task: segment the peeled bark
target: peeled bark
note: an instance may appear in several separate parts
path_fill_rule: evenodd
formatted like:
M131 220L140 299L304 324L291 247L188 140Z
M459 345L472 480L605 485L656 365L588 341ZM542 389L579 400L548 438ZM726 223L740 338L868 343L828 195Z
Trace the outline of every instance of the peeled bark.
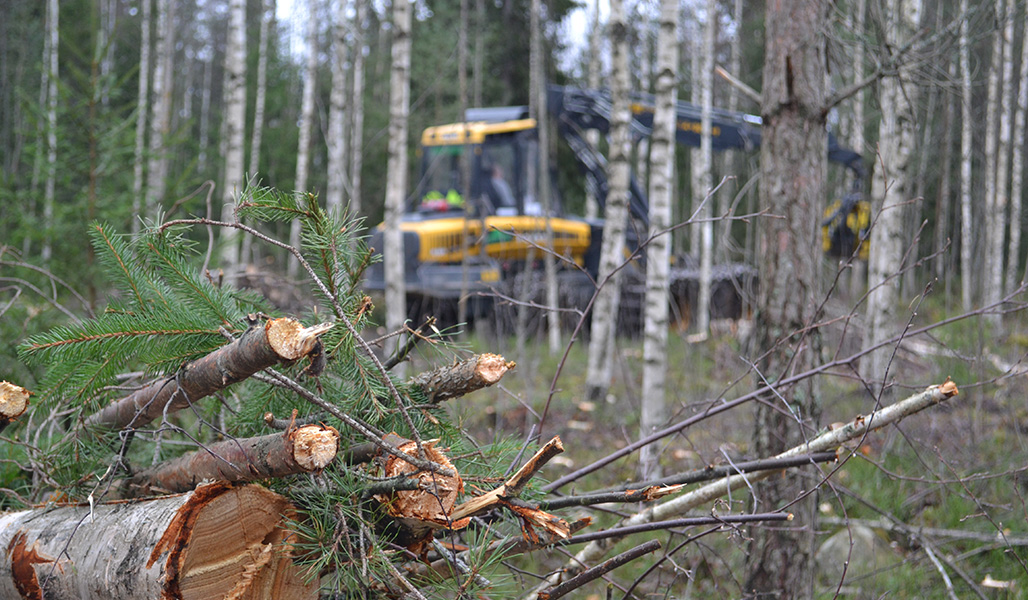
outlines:
M216 484L204 486L189 494L134 502L112 502L91 507L87 504L42 508L0 516L0 548L6 549L0 564L0 597L40 600L87 600L145 598L165 600L257 599L268 598L283 600L318 598L318 582L304 583L302 574L293 561L287 520L295 517L294 509L285 498L255 484L238 487Z
M184 366L174 375L156 380L145 387L91 415L85 422L85 426L103 426L115 429L142 426L160 417L167 412L174 412L280 362L296 360L311 353L317 344L317 337L332 325L326 324L305 328L292 319L280 318L262 324L255 322L237 339L213 352Z
M339 433L334 428L320 425L308 425L272 435L224 441L184 455L135 474L131 478L121 481L114 492L114 497L127 498L153 495L159 493L178 493L191 490L205 480L239 483L271 478L280 478L300 473L321 471L335 458L338 448Z

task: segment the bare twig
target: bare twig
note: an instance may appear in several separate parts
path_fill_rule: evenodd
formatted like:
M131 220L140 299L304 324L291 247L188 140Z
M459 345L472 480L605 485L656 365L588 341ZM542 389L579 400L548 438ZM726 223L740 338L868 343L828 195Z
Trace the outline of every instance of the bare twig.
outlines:
M627 563L659 549L662 544L657 540L652 540L616 556L595 567L589 569L547 591L541 592L539 596L541 600L555 600Z

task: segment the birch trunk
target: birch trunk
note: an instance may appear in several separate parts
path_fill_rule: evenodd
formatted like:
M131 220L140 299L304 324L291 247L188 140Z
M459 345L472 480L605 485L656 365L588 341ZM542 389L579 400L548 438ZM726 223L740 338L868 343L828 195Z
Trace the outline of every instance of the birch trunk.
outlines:
M875 225L871 233L868 285L869 290L866 314L867 330L864 341L865 347L872 347L893 336L898 323L900 272L908 241L904 235L904 218L913 209L915 177L912 159L916 144L916 120L915 107L917 88L911 78L911 66L901 64L897 76L884 79L880 85L880 101L882 117L879 129L879 149L881 168L876 169L872 182L872 197L875 213ZM921 9L920 0L891 0L886 6L886 33L890 44L902 44L917 31ZM893 348L886 347L870 354L862 375L872 381L874 389L881 390L887 387Z
M229 23L225 62L224 101L224 128L225 168L222 189L222 203L221 217L224 222L235 222L235 202L245 183L243 179L245 115L246 111L246 0L229 0ZM234 228L221 228L221 266L231 278L239 269L238 231Z
M599 0L594 0L591 12L591 22L588 40L588 88L595 90L600 88L601 72L600 39L600 33ZM597 200L590 187L586 185L585 212L585 220L593 220L597 218L599 213ZM586 140L592 149L599 149L600 133L595 129L591 129L586 132Z
M960 197L961 219L960 238L961 292L962 308L965 312L971 310L973 305L974 271L972 250L973 246L972 175L973 147L973 130L974 124L972 120L973 92L970 61L969 24L966 19L961 22L959 45L959 57L962 77L961 82L962 99L961 104L961 180ZM969 0L961 0L961 13L966 14L969 9Z
M982 291L981 303L992 303L998 300L1002 289L989 289L996 259L993 240L1000 221L997 217L998 192L997 170L998 124L1000 107L1000 96L1002 92L1002 65L1003 43L1001 31L992 32L993 38L992 53L988 71L988 91L985 127L986 132L984 154L984 184L985 192L982 236L984 240L984 260L980 270L980 281L976 282ZM1000 23L1003 15L1003 0L994 0L993 7L996 24ZM995 318L986 316L987 323L995 324Z
M853 105L853 121L850 136L851 147L862 154L866 146L864 130L866 90L862 89L854 94ZM859 298L863 292L866 281L867 264L863 261L857 260L851 262L851 272L849 288L852 298ZM854 50L853 63L853 83L860 81L864 78L865 66L865 47L862 40L858 40ZM859 34L865 30L866 14L866 0L856 0L854 8L854 31Z
M153 94L150 119L149 150L147 173L146 199L143 216L148 219L154 219L165 196L168 164L168 152L166 148L170 131L171 119L173 62L175 51L174 26L174 3L170 0L157 0L156 38L154 48L154 67L152 89Z
M1007 193L1010 171L1011 130L1013 115L1012 101L1013 75L1013 46L1015 10L1014 0L1007 0L1003 11L997 4L997 14L1002 16L1000 34L1002 38L1002 72L999 93L999 135L996 154L996 167L995 202L990 215L995 226L989 230L990 246L988 254L990 259L989 284L983 287L988 291L991 301L998 301L1004 290L1004 263L1005 233L1007 229L1006 213L1009 202ZM997 330L1001 325L1001 315L997 312L986 316Z
M666 232L671 224L672 186L674 170L678 54L677 31L679 4L677 0L662 0L657 47L658 51L655 84L655 102L654 123L650 153L649 219L651 241L647 249L642 402L640 422L640 437L647 437L667 422L666 385L669 300L670 233ZM640 476L642 480L660 478L659 452L655 445L647 445L640 451Z
M328 178L325 198L327 210L340 214L343 208L345 191L347 187L347 121L349 114L347 103L347 72L346 65L349 59L349 51L346 40L346 13L349 5L345 0L341 0L336 8L333 25L333 54L328 133Z
M137 105L133 177L133 215L131 229L133 235L138 234L140 227L140 221L136 216L141 215L143 210L144 186L143 182L145 157L145 140L149 99L150 46L151 12L152 0L141 0L141 24L140 63L138 78Z
M138 501L59 506L9 513L0 516L0 541L7 550L7 560L0 561L0 596L7 598L46 598L50 600L102 600L113 598L247 599L272 598L285 600L318 598L318 583L304 584L302 574L293 562L288 519L295 518L295 509L283 497L257 485L234 487L214 483L189 494Z
M942 131L944 138L941 161L942 168L937 206L937 214L935 236L935 250L938 254L934 262L935 278L946 283L944 287L945 297L950 298L950 283L953 278L945 276L956 263L952 259L952 246L946 252L946 246L952 243L950 239L952 206L952 165L954 137L951 129L954 123L954 102L957 98L952 94L948 94L943 98L944 108ZM949 81L958 81L957 64L956 60L949 60Z
M275 0L262 0L258 48L257 79L255 94L254 114L250 148L250 153L248 169L246 174L251 177L256 177L259 170L264 121L267 85L267 60L269 31L275 12Z
M825 120L827 43L824 33L829 27L829 5L819 0L798 0L793 2L768 4L766 16L766 44L762 83L761 208L781 218L760 219L758 226L759 293L755 335L757 380L774 383L791 372L804 371L820 360L822 344L820 331L811 328L823 297L819 279L818 226L826 188L827 133ZM789 507L799 522L787 529L752 528L744 589L760 595L794 597L813 596L811 563L814 540L815 503L809 500ZM808 379L791 387L780 387L762 397L757 405L752 450L754 456L771 456L805 441L820 419L820 393L816 379ZM756 488L756 511L772 507L776 509L794 501L802 484L795 476L776 478Z
M52 253L52 232L54 224L54 209L56 189L57 165L57 141L56 137L57 117L57 83L59 75L59 0L50 0L47 4L47 36L49 48L47 55L48 62L45 64L47 97L46 106L46 124L47 174L44 186L43 223L46 233L41 253L44 264L49 263Z
M628 190L631 166L631 141L629 135L630 120L627 24L623 0L611 0L609 28L612 52L611 69L611 94L612 100L608 173L610 187L606 201L604 226L598 277L599 288L593 309L588 357L587 395L591 401L605 397L609 387L611 375L612 350L620 298L620 279L613 272L623 259L628 211Z
M352 158L350 164L350 210L355 215L360 215L362 209L361 186L361 174L363 161L364 81L366 42L365 38L367 11L367 0L354 0L355 8L355 24L353 28L354 42L353 74L351 107L352 111L351 141L350 145Z
M406 195L408 162L407 147L410 96L411 32L411 8L409 0L394 0L393 15L389 112L389 129L386 190L385 201L385 226L383 255L386 284L386 326L391 331L400 330L406 318L406 290L405 283L404 246L400 223ZM398 337L391 337L388 352L397 347Z
M713 188L712 172L713 168L712 141L713 74L715 47L715 35L717 24L717 0L708 0L706 8L706 19L704 24L702 72L698 76L701 92L701 144L700 148L699 185L702 190L704 202L703 207L699 214L701 221L700 276L698 300L696 310L696 328L699 335L706 336L709 329L714 227L713 220L713 198L708 197Z
M307 193L307 181L309 173L311 137L314 117L314 107L318 60L317 38L318 34L318 0L307 0L308 14L306 40L308 53L304 69L296 167L294 186L295 193L302 195ZM295 248L301 248L301 223L299 219L294 219L291 224L289 243ZM295 278L299 271L299 263L294 257L290 257L288 265L289 278Z
M1009 240L1008 261L1005 279L1005 293L1009 293L1018 282L1023 280L1023 273L1019 273L1020 244L1022 221L1022 203L1024 156L1024 135L1028 105L1028 43L1023 43L1022 50L1019 85L1017 97L1017 107L1014 120L1014 128L1011 189L1010 194ZM1028 40L1028 20L1026 20L1023 39Z

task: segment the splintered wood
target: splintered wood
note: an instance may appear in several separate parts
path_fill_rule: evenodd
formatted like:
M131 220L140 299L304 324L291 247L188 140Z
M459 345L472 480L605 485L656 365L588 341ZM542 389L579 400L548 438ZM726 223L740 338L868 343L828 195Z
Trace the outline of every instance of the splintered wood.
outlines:
M18 417L24 413L28 406L31 393L26 389L3 380L0 384L0 431L14 419Z
M0 598L31 600L153 599L166 600L254 600L272 598L279 600L312 600L318 597L318 580L305 584L301 572L293 562L290 531L285 527L294 510L285 498L255 484L231 488L227 483L202 486L189 494L132 502L65 506L10 513L0 517L0 548L4 551L0 566Z

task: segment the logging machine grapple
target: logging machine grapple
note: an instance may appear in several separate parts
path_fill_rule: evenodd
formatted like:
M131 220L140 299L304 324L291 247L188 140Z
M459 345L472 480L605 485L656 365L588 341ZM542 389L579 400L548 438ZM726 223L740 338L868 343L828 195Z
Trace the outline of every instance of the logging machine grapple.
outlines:
M429 127L423 133L420 146L420 176L401 222L405 259L405 279L410 313L453 316L462 293L469 294L471 318L493 313L497 296L524 299L526 289L533 299L542 299L541 266L545 251L562 257L558 273L561 306L584 308L595 290L604 221L564 214L555 185L551 186L549 216L539 202L538 135L536 120L529 118L527 106L468 109L465 122ZM585 177L586 185L602 207L609 189L605 158L585 140L586 130L609 131L611 108L610 95L602 91L552 86L548 87L548 108L560 137L569 145ZM859 194L864 171L861 155L843 147L829 134L828 158L853 172L853 192L825 209L822 231L823 249L831 255L866 257L869 207ZM756 279L756 269L741 263L715 265L712 274L711 318L738 317L744 313ZM760 148L760 118L749 114L714 110L712 122L712 145L715 150ZM676 257L671 270L672 312L680 326L687 326L698 293L699 267L690 257ZM644 280L645 258L639 257L623 271L621 326L626 331L638 330ZM628 227L627 253L635 249L648 230L648 204L644 193L633 176L630 186L630 213L635 227ZM699 147L701 132L701 110L693 104L678 102L676 137L679 144ZM646 94L632 97L631 133L637 141L652 133L654 98ZM380 261L367 270L365 288L373 293L385 290L384 268ZM371 246L382 250L384 223L372 231ZM553 247L547 247L547 219L552 233Z

